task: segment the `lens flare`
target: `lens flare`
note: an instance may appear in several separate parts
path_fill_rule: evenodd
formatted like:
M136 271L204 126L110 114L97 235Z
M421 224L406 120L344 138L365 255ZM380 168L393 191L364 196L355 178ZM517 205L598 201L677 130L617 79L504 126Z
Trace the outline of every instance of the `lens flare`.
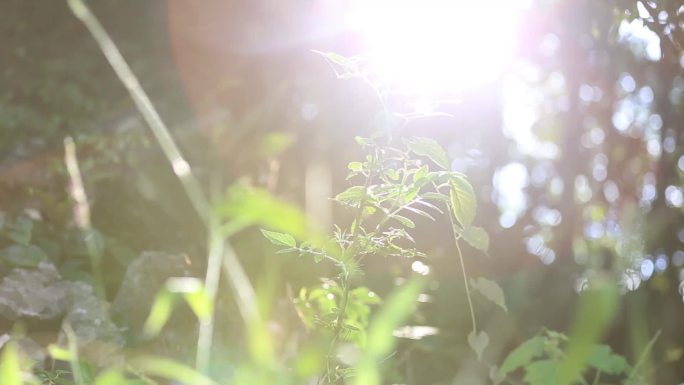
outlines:
M512 58L517 42L518 16L522 6L519 1L505 0L393 0L360 0L353 3L347 19L349 27L360 35L367 50L367 56L376 71L394 87L413 93L433 94L447 92L452 89L473 88L494 80Z

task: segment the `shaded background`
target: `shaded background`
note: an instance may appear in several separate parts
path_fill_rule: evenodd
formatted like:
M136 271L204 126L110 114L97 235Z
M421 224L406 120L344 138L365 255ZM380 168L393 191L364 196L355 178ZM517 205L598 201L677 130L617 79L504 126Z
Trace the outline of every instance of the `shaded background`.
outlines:
M610 345L634 361L656 330L663 332L647 365L654 383L671 384L684 378L682 355L684 311L680 282L684 280L683 149L682 5L675 1L532 1L522 18L517 59L495 81L454 92L455 103L441 107L453 116L413 120L404 129L407 133L432 137L447 147L455 170L467 172L480 196L479 222L493 237L488 258L468 249L469 274L493 276L506 289L510 312L505 317L481 302L485 327L514 346L541 328L568 330L578 293L596 270L610 270L623 280L625 290L620 313L609 334ZM379 105L372 91L359 81L338 81L326 62L311 49L354 55L363 49L358 37L342 28L343 1L206 1L199 5L178 1L100 1L90 3L121 49L213 197L241 177L305 208L323 226L350 218L347 211L331 207L325 197L345 189L346 163L360 156L352 137L375 132ZM105 237L109 291L115 292L127 263L142 250L162 250L190 254L200 272L205 238L199 222L125 92L87 32L61 2L3 0L0 27L0 209L7 219L29 211L39 217L36 241L59 265L63 276L87 280L87 260L74 237L62 158L62 140L67 134L76 138L96 227ZM454 362L464 363L464 379L469 375L462 348L469 319L464 307L460 274L445 225L419 221L419 240L425 247L434 280L429 302L423 304L415 322L439 327L441 335L420 340L411 354L413 376L428 384L453 379ZM281 288L312 284L325 267L272 254L255 233L245 232L235 242L253 279ZM393 285L394 278L409 270L411 261L380 260L367 262L364 283L383 294ZM292 140L292 145L275 157L259 151L275 131ZM461 15L482 19L473 36L495 29L487 15ZM464 60L477 60L477 52L463 52ZM397 99L391 107L401 110L407 106ZM12 261L3 261L3 273L14 266Z

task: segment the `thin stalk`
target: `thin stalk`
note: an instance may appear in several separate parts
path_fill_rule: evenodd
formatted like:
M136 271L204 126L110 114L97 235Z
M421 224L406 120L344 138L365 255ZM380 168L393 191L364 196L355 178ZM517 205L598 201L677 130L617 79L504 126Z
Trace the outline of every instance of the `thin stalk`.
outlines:
M254 299L254 290L245 272L230 243L215 231L218 226L218 220L211 214L210 205L191 169L189 163L184 159L169 130L115 44L99 22L82 0L67 0L68 4L75 16L84 23L115 72L129 92L139 111L147 123L181 183L193 207L204 223L209 234L211 251L208 257L205 281L205 288L211 302L215 303L219 283L222 261L246 326L257 316ZM211 347L214 323L214 313L206 320L201 322L197 346L198 350L196 359L199 371L205 372L211 357Z
M348 303L349 298L350 272L343 266L344 262L339 262L342 266L342 296L335 323L335 327L331 341L327 358L326 369L326 375L321 377L318 382L319 385L325 380L330 380L332 370L331 369L333 349L340 336L343 327L344 317ZM368 196L368 190L371 185L373 177L372 167L364 183L364 193L359 205L353 224L354 226L351 233L352 241L351 245L347 249L347 251L356 252L358 242L358 232L361 227L363 219L363 211L367 202ZM374 160L377 159L377 151L374 155Z
M592 381L592 385L598 385L601 375L601 371L599 370L597 370L595 374L594 380Z
M101 262L102 254L97 245L94 236L94 231L92 227L90 208L87 197L78 162L74 140L70 137L64 138L65 156L65 163L70 180L70 185L69 192L74 202L74 219L83 236L87 252L89 257L95 293L100 300L106 300L106 295L101 266Z
M641 353L637 362L634 366L628 378L628 382L634 378L638 374L638 370L645 361L647 356L650 352L661 333L660 329L651 339Z
M471 317L473 333L477 335L477 324L468 281L463 255L460 247L459 242L460 237L456 231L456 224L454 220L453 216L449 207L446 208L450 212L449 216L452 227L452 232L454 236L455 245L458 253L464 284Z
M74 377L74 385L85 385L83 374L81 369L75 332L74 333L73 329L70 324L66 323L63 327L63 330L66 336L67 342L67 349L69 353L69 362L73 377Z

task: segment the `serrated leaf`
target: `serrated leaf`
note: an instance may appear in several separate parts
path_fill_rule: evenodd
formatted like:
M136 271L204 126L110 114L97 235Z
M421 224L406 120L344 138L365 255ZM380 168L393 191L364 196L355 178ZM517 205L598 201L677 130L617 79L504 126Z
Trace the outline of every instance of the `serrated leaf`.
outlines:
M557 375L560 365L558 361L549 359L550 360L542 360L534 362L526 366L526 373L523 379L530 385L555 385L557 382Z
M415 223L409 219L405 217L399 215L395 215L391 217L396 220L402 224L403 225L409 228L415 228Z
M415 137L410 140L407 140L407 146L413 153L419 156L426 156L443 169L449 169L449 160L445 151L435 140L421 137Z
M451 200L445 195L440 193L428 192L423 194L422 193L422 198L425 199L436 200L444 202L448 202Z
M417 169L413 175L413 181L414 183L428 176L429 170L430 169L426 166L428 165L423 165L423 166Z
M436 211L441 214L445 213L438 207L429 202L422 200L418 199L420 200L416 200L416 203L419 204L423 205Z
M499 371L503 376L521 367L528 365L535 358L540 357L544 354L545 338L539 336L535 336L524 342L508 354L501 366Z
M596 345L593 349L588 361L588 365L608 374L617 375L627 372L630 368L624 357L614 354L609 345Z
M465 178L459 177L451 178L450 201L452 210L458 222L465 228L471 226L476 213L476 205L477 207L474 190L471 185Z
M335 198L336 200L342 202L349 204L357 204L361 202L364 198L365 194L365 190L363 186L353 186L339 194Z
M270 231L261 229L262 234L273 244L279 246L284 246L290 248L296 248L296 242L295 238L288 234Z
M360 162L350 162L348 165L348 169L355 172L361 172L363 169L363 164Z
M412 212L425 217L432 220L432 221L436 221L436 220L433 216L428 213L424 211L413 207L407 206L405 209Z
M499 306L507 312L507 308L505 302L505 297L504 292L500 286L496 282L481 277L476 279L470 279L470 284L473 289L479 292L485 297Z
M354 138L357 143L358 144L363 147L364 146L372 145L373 143L373 142L372 138L366 138L358 136L357 136Z
M463 239L475 248L484 252L487 252L489 247L489 235L482 227L471 226L464 229L462 233Z
M471 331L468 336L467 340L469 345L475 352L477 356L480 361L482 360L482 355L489 343L489 337L487 333L483 331L475 335L475 331Z

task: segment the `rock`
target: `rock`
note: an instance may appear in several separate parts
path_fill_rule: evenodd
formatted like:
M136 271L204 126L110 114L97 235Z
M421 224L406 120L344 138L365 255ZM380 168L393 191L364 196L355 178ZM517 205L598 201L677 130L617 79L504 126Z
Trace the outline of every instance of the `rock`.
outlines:
M144 252L135 260L129 264L119 290L112 303L111 310L112 318L122 325L126 326L133 333L141 331L156 296L159 291L164 285L167 279L171 277L180 277L190 275L190 268L184 256L155 252Z
M41 262L36 270L22 269L14 269L0 282L0 316L11 321L27 318L31 318L44 320L57 318L66 313L69 302L70 283L62 280L53 264L46 262Z
M48 262L41 262L37 269L14 269L0 282L0 316L10 321L56 320L62 324L57 341L59 345L66 346L67 340L64 329L68 324L74 332L79 348L88 351L107 351L107 355L95 354L87 354L88 358L98 361L99 358L111 359L111 353L123 347L125 342L121 331L111 320L105 307L95 295L91 286L83 282L69 281L62 279L54 265ZM33 330L28 330L27 341L29 341Z

